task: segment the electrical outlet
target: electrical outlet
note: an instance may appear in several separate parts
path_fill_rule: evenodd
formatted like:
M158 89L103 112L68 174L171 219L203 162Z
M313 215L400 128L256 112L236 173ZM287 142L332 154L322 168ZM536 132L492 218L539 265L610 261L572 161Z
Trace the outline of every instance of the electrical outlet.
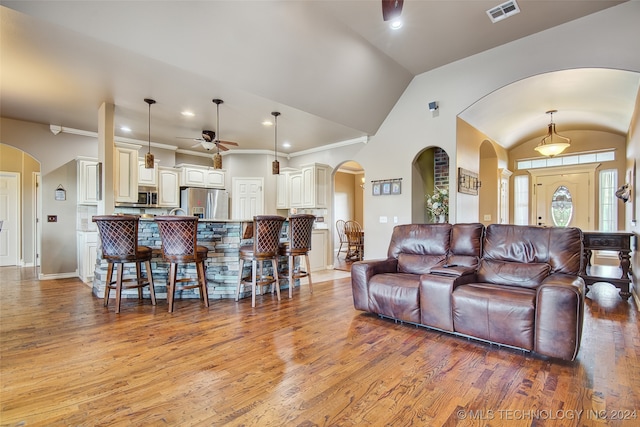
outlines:
M57 215L47 215L47 222L57 222Z
M484 221L491 221L491 215L489 214L485 214L483 218Z
M396 225L398 222L398 216L394 216L393 219L393 221Z

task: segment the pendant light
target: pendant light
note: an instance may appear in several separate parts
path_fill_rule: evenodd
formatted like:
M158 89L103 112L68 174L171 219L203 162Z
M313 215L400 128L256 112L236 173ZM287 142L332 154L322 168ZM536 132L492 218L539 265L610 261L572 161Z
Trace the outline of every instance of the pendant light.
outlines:
M274 160L272 164L272 174L277 175L279 174L279 163L277 159L277 120L278 116L282 113L278 112L272 112L271 114L274 116L275 120L274 132L275 132L274 144L275 148L275 156Z
M551 118L548 128L548 133L534 149L544 156L552 157L561 153L570 146L570 139L560 135L556 132L555 123L553 123L553 114L557 112L557 110L550 110L545 113L550 114Z
M155 165L154 164L154 155L150 151L151 134L150 121L150 113L151 105L156 103L155 100L148 98L143 99L148 105L148 144L149 142L148 148L148 152L145 156L145 169L153 169Z
M216 147L217 151L213 156L213 169L222 169L222 157L220 153L219 144L220 127L219 126L219 105L225 101L218 99L213 99L212 102L216 104L216 130L214 142Z

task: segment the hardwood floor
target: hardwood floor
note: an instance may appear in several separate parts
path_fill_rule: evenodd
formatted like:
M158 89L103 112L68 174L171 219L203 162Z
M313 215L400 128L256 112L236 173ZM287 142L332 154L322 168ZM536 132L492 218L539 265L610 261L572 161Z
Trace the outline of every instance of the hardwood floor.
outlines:
M1 426L179 425L312 426L316 425L429 426L636 426L640 424L640 336L636 303L622 301L613 287L597 283L587 299L582 348L574 364L540 359L524 353L390 321L354 310L348 274L326 272L333 280L322 281L323 275L316 275L312 295L306 285L278 303L272 294L259 297L254 310L249 301L212 300L208 310L197 300L176 300L175 313L168 313L165 299L152 308L149 301L123 300L121 315L105 308L85 284L73 279L37 281L33 269L0 268Z

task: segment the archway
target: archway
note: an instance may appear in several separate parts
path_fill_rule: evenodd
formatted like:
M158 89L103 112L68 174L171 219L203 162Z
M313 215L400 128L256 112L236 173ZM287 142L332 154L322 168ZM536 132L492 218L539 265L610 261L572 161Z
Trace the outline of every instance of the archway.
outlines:
M332 239L332 250L334 262L340 255L340 239L336 227L336 221L341 220L345 221L350 220L356 221L362 225L364 222L364 191L366 191L365 172L361 165L354 161L345 161L337 166L334 170L333 177L333 213L330 226ZM335 261L333 265L338 265Z
M430 147L419 153L414 160L412 166L412 171L413 175L412 180L413 185L412 192L412 223L428 223L439 222L441 213L444 216L444 220L449 222L449 209L450 181L449 177L450 169L448 152L439 147ZM433 205L427 207L427 198L434 200L434 196L437 198L444 199L445 206Z

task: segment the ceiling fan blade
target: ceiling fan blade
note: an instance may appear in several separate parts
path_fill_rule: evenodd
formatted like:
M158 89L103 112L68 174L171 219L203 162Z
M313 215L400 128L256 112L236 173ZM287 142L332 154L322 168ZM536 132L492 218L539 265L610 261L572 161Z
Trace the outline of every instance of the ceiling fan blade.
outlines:
M229 141L216 141L216 143L225 144L234 146L238 146L238 143Z
M230 149L226 147L223 144L219 143L220 144L216 144L217 148L222 151L227 151ZM221 140L220 142L222 142Z
M386 21L392 20L398 18L402 12L403 0L382 0L382 6L383 20Z
M202 145L202 143L200 142L197 143L191 146L191 148L195 148Z

